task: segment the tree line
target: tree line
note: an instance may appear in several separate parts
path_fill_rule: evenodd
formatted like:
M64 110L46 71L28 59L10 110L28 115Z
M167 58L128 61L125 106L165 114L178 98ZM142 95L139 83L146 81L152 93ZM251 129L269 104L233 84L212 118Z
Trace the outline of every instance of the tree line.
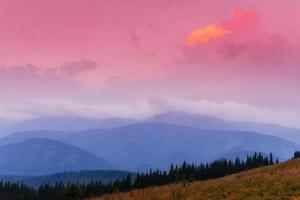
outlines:
M70 183L65 186L62 182L58 182L55 184L44 184L35 189L22 183L4 182L0 182L0 200L79 200L85 198L118 192L124 192L136 189L144 188L152 186L157 186L186 181L197 181L217 178L255 168L274 164L279 162L277 158L275 162L271 153L269 156L264 156L260 153L255 153L251 156L247 156L245 160L238 158L234 160L220 159L204 164L189 164L185 161L180 165L171 165L169 170L151 170L146 173L137 173L134 177L129 175L126 177L107 182L91 182L87 184L82 184Z

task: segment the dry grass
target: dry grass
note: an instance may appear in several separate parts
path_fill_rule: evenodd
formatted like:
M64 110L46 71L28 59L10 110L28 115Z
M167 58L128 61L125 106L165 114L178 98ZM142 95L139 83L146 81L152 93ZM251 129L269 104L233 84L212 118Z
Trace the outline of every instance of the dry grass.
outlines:
M125 193L118 193L97 198L93 198L92 200L126 200L130 199L145 200L210 200L210 199L217 200L221 199L236 200L253 200L257 199L268 200L300 200L300 159L289 161L284 163L252 170L245 172L217 179L208 181L189 183L181 183L159 187L155 187L133 191Z

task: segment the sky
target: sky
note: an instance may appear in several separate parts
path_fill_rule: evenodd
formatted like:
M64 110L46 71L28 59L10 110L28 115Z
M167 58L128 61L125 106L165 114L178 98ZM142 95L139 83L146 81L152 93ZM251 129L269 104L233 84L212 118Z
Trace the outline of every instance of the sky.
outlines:
M73 115L94 118L117 117L143 118L156 113L174 110L210 115L226 119L276 123L293 127L300 127L300 41L300 0L228 0L224 1L214 0L130 0L126 1L120 0L105 1L101 0L1 0L0 5L0 120L23 120L50 115Z

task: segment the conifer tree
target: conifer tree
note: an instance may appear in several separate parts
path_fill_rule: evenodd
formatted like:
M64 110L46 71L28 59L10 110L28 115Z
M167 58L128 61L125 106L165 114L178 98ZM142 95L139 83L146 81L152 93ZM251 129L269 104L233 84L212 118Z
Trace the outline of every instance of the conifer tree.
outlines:
M67 186L65 190L64 199L67 200L81 200L82 196L81 188L77 185L75 184L71 184Z

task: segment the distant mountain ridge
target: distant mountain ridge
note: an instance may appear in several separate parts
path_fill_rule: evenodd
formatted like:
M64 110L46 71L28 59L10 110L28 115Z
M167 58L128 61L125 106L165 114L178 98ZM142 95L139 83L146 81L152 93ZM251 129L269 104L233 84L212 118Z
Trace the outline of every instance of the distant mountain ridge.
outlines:
M172 111L174 112L168 112L155 115L154 115L144 121L147 122L151 122L170 123L193 127L197 128L215 130L236 130L236 128L226 121L221 119L205 115L194 114L190 114L182 112L178 112Z
M194 162L206 162L234 148L239 149L239 151L262 152L267 153L271 152L278 156L286 159L291 157L293 152L300 147L299 145L277 137L264 135L252 132L238 131L228 131L206 130L188 127L174 124L162 123L138 123L117 128L102 130L89 130L78 132L70 137L65 138L64 142L81 148L107 159L113 158L113 161L121 165L127 170L146 170L152 168L164 168L168 167L170 163L179 163L183 161Z
M0 146L6 145L9 144L21 142L34 138L41 138L55 140L59 141L62 138L73 133L73 132L54 131L46 130L33 130L35 131L30 131L18 132L11 134L1 139L0 140Z
M5 135L17 132L38 131L44 130L53 131L78 131L88 129L101 129L117 127L126 125L131 124L136 122L136 120L121 118L114 118L94 119L79 117L73 117L51 116L46 117L41 117L24 121L18 122L6 122L4 121L0 122L1 126L0 127L0 134Z
M176 111L169 111L171 112L162 113L154 115L146 119L135 120L131 119L117 118L90 119L79 117L62 117L56 116L42 117L21 122L1 122L0 130L0 134L5 135L20 132L44 131L73 132L91 129L107 129L125 126L136 123L152 122L169 123L177 124L196 128L214 130L221 130L244 131L255 132L267 135L271 135L283 138L296 143L300 144L300 129L285 127L280 125L274 124L250 122L236 121L229 121L214 117L205 115L188 113Z
M116 166L110 162L80 148L68 145L54 140L37 138L33 138L22 142L5 145L0 147L0 174L5 175L43 175L60 172L67 171L89 170L112 169L116 169Z
M33 131L16 133L1 139L0 140L0 151L2 146L16 142L20 142L37 137L59 141L65 144L73 146L109 161L117 164L119 169L133 171L141 171L158 168L168 168L171 163L180 163L184 161L193 162L206 162L221 156L229 156L238 153L242 155L246 152L261 152L267 154L271 153L282 160L290 158L295 150L300 149L300 145L287 140L282 137L273 136L268 131L268 134L239 130L244 128L249 129L261 130L259 124L244 123L248 126L238 122L227 121L211 117L177 112L170 112L154 116L144 121L127 125L105 129L90 129L82 131ZM269 129L275 132L272 128L276 125L262 124ZM291 129L283 127L277 134L283 130L287 131Z
M172 123L187 126L203 129L218 130L246 131L259 133L267 135L271 135L283 138L296 143L300 144L300 129L286 127L279 125L275 124L261 123L254 122L232 121L228 121L214 117L198 114L191 114L183 112L177 112L168 112L155 115L145 120L147 122L153 122Z

